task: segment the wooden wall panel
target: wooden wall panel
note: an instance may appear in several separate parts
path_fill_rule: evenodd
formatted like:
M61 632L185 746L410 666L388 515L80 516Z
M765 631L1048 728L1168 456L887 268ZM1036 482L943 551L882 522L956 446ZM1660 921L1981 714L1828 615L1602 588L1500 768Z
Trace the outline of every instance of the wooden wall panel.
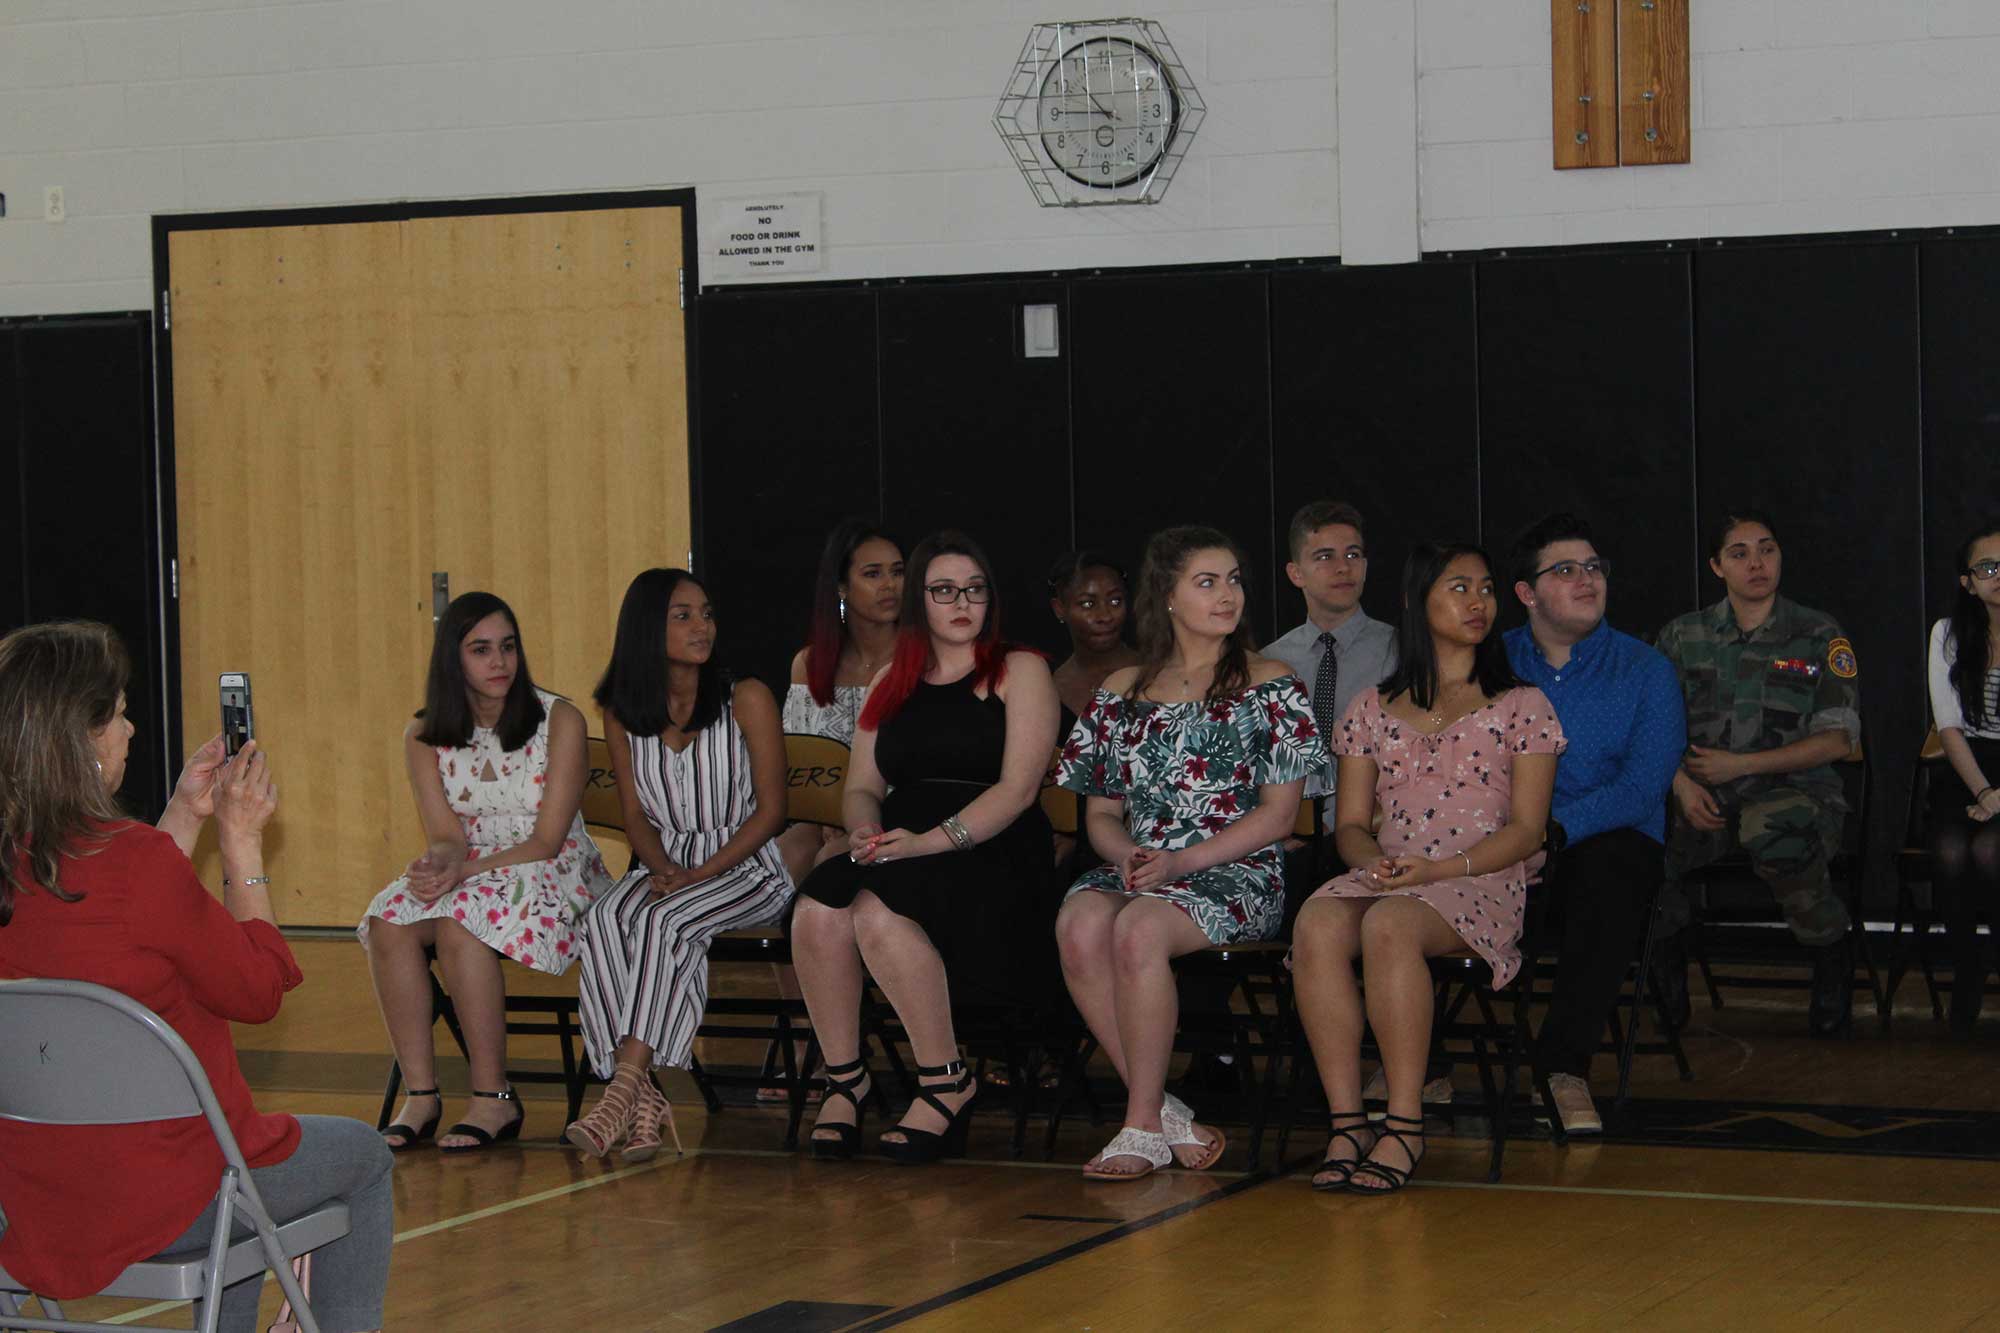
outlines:
M1618 166L1618 17L1614 0L1551 0L1552 38L1552 117L1554 166L1559 169Z
M403 238L398 224L177 232L171 246L183 729L190 749L214 732L218 672L245 669L253 676L259 737L277 765L282 803L267 855L281 921L348 924L413 850L400 739L428 649L429 619L418 591L409 484L421 439L408 431L408 329L400 280ZM210 883L220 874L211 849L201 860Z
M1618 160L1627 165L1683 163L1691 160L1691 56L1688 0L1618 0Z
M429 447L430 472L419 481L420 548L430 569L449 572L453 596L479 588L495 592L514 606L537 683L577 701L597 732L597 713L587 700L608 658L620 602L631 577L647 567L685 565L690 545L684 325L677 295L682 220L676 207L425 218L407 223L413 347L413 430Z

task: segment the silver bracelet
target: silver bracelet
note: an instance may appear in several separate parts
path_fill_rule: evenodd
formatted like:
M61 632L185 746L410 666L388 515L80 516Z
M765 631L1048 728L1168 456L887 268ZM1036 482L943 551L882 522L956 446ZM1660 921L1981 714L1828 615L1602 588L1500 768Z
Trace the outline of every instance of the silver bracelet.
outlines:
M941 821L940 827L958 850L963 851L970 850L975 844L975 840L955 813Z
M1468 878L1473 877L1473 872L1468 851L1462 851L1461 855L1464 860L1465 866L1465 871Z
M268 875L247 878L240 881L234 881L226 875L223 879L223 886L227 888L239 883L241 887L267 886L271 881Z

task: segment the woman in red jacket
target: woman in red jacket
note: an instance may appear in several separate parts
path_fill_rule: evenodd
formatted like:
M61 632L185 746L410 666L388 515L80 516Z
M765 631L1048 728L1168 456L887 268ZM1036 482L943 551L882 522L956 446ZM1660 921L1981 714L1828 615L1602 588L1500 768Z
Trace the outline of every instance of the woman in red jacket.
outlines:
M258 1114L237 1062L228 1023L268 1021L302 974L274 922L262 859L263 828L276 806L276 790L254 741L225 766L219 736L192 757L156 830L123 818L115 802L134 728L124 714L129 660L115 633L103 625L70 621L22 628L0 643L0 811L0 977L53 977L93 982L121 991L156 1012L182 1036L202 1063L268 1209L281 1222L337 1198L350 1206L351 1232L315 1253L312 1303L323 1333L379 1330L393 1227L390 1154L368 1125L344 1118ZM0 1265L32 1290L60 1299L94 1294L134 1260L208 1245L223 1159L204 1118L130 1125L42 1127L0 1120L0 1208L12 1224L0 1239ZM216 817L225 878L221 903L204 889L187 856L209 815ZM225 1290L220 1325L231 1333L250 1333L256 1320L262 1274Z

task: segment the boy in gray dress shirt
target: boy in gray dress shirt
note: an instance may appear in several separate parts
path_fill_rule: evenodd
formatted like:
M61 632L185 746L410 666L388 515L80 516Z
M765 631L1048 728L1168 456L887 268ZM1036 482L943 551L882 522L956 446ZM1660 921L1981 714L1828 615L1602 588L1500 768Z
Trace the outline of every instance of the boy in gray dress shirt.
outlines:
M1363 518L1350 503L1319 499L1299 507L1289 523L1287 576L1305 597L1307 621L1262 649L1264 655L1289 664L1306 688L1318 724L1330 751L1336 739L1339 720L1354 697L1389 676L1395 665L1394 627L1370 617L1359 607L1368 569ZM1307 778L1306 797L1325 797L1324 809L1330 829L1337 764L1330 763L1324 775Z

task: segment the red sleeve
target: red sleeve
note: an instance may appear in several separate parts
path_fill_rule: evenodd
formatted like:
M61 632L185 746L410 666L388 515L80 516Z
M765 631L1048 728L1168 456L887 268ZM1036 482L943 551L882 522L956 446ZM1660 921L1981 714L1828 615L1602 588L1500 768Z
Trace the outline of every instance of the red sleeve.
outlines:
M131 870L142 890L131 895L130 937L170 961L200 1005L222 1018L245 1023L265 1023L277 1014L283 994L299 985L303 977L292 953L277 928L264 921L238 922L200 882L189 862L165 834L136 857Z

